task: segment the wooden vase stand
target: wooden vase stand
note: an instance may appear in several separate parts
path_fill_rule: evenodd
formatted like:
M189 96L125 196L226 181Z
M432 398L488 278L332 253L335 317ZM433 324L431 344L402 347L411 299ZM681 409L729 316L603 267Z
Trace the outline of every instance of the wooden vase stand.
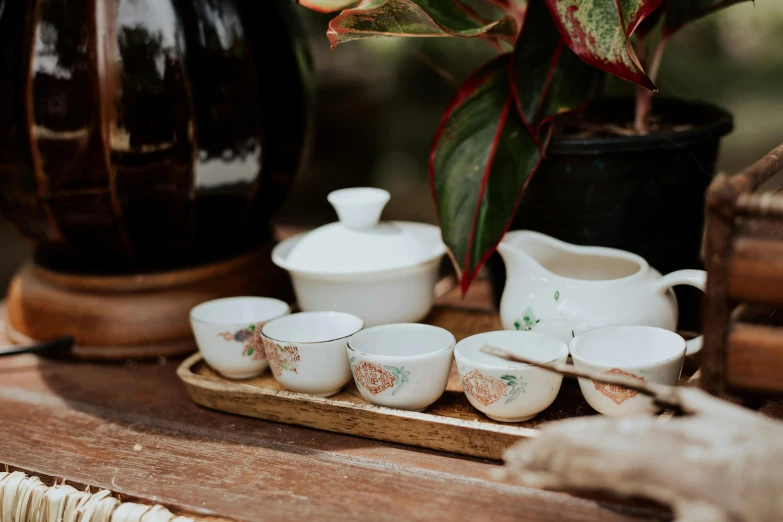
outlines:
M216 298L245 295L277 295L286 299L285 274L270 262L272 244L249 253L223 261L197 267L160 273L113 276L99 276L59 273L42 267L31 261L24 264L11 281L7 297L7 327L9 336L14 343L25 344L70 336L76 339L72 354L78 358L112 360L131 358L145 358L186 354L196 349L189 323L189 311L194 305Z

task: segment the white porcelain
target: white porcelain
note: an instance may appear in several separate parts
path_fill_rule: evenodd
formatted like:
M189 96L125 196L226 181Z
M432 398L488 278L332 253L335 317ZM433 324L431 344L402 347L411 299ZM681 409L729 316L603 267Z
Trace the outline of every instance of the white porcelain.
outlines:
M420 324L395 324L374 327L358 332L349 339L347 349L352 371L357 388L365 399L376 405L421 412L437 400L445 391L452 363L452 356L456 340L450 332L438 327Z
M439 228L432 225L404 222L378 222L383 206L388 200L388 193L379 189L357 188L337 191L330 194L329 199L335 207L341 221L293 237L280 243L272 252L273 262L288 271L291 276L299 307L304 311L342 311L362 318L367 326L394 323L416 322L424 318L432 307L440 260L445 252Z
M259 332L266 321L291 313L289 305L280 300L261 297L231 297L204 302L193 308L190 313L191 326L199 349L205 361L220 374L231 379L245 379L254 377L266 370L268 364Z
M391 197L387 191L375 188L350 188L334 191L327 198L337 213L339 221L322 226L305 234L288 252L285 259L286 268L297 271L336 274L352 274L383 271L410 267L429 260L443 251L442 245L434 244L421 234L422 225L412 227L408 222L379 222L382 210ZM426 230L433 227L424 225Z
M503 422L519 422L531 419L553 403L560 389L563 379L561 375L530 365L510 362L482 352L481 348L486 344L536 361L565 363L568 355L568 346L557 338L532 332L504 330L479 334L466 338L457 344L454 352L461 381L467 398L473 406L492 419Z
M503 328L546 332L568 342L575 336L594 328L615 325L648 325L675 331L677 323L677 303L671 287L688 284L704 291L707 273L700 270L681 270L663 277L640 256L612 248L575 246L536 232L526 231L514 231L506 234L497 249L506 263L507 279L501 302L500 312ZM701 349L702 340L700 336L688 342L688 354L695 353Z
M271 321L264 325L261 331L266 355L275 378L286 390L313 395L328 396L335 394L351 380L351 373L346 353L347 339L363 328L362 319L349 314L337 312L304 312L290 315Z
M666 329L644 326L611 326L592 330L576 337L571 341L570 350L576 368L631 378L646 382L676 386L678 382L686 353L686 342L681 336ZM650 398L622 387L580 378L579 385L589 405L599 412L611 416L625 416L656 413L657 409Z

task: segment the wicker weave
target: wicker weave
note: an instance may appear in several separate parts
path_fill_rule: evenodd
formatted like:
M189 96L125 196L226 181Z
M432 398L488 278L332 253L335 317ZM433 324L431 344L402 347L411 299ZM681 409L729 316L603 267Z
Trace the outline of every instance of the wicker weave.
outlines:
M47 486L37 477L31 477L22 472L15 472L0 472L0 522L194 522L191 518L175 516L163 506L157 505L152 506L119 501L107 490L102 490L95 493L80 490L64 484Z

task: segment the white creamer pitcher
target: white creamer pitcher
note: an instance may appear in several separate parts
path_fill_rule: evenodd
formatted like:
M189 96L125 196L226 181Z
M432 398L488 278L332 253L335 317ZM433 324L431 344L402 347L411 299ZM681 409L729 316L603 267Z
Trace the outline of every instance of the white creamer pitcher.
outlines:
M690 285L705 291L706 272L692 269L676 271L663 277L640 256L620 250L608 248L575 246L537 232L527 231L514 231L506 234L498 247L507 269L507 279L500 307L503 328L535 331L556 336L567 342L573 337L593 328L615 325L645 325L675 330L678 316L676 299L671 288L677 285ZM692 354L701 349L701 336L688 342L687 353Z

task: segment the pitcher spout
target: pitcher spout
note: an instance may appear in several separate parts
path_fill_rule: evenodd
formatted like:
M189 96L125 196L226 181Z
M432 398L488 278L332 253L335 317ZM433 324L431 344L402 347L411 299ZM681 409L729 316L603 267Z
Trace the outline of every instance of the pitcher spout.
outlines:
M638 255L610 248L573 245L537 232L527 231L516 231L506 234L498 247L498 251L504 260L509 278L523 273L527 276L553 278L580 282L591 281L615 282L631 276L643 277L649 268L645 260Z
M518 274L524 273L528 274L537 273L545 274L545 270L533 257L526 247L530 247L526 231L515 231L507 233L503 240L499 244L497 250L504 261L506 267L506 271L509 278L513 277Z

